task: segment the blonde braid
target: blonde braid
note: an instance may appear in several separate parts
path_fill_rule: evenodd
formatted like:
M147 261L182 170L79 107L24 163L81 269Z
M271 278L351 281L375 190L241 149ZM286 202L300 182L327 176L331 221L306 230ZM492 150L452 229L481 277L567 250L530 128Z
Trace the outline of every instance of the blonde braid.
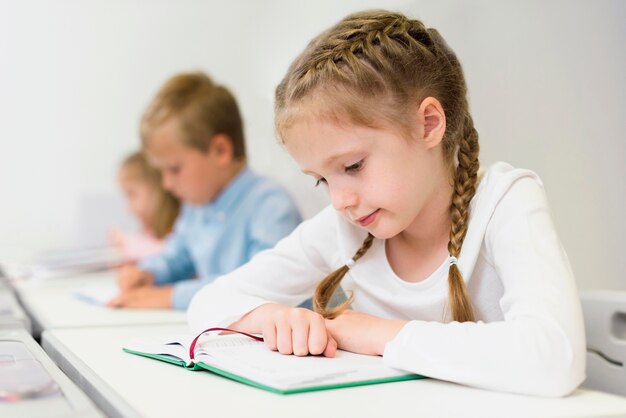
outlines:
M403 97L408 90L401 87L405 80L414 78L415 68L415 60L419 57L421 64L435 66L436 56L428 47L434 44L427 30L421 22L413 20L407 20L404 16L379 10L375 15L357 14L341 22L332 30L324 33L310 43L306 50L291 66L287 75L276 89L277 128L281 125L280 114L287 106L287 102L294 102L305 97L318 87L323 87L328 80L354 87L358 90L372 94L400 93ZM392 90L388 89L388 84L392 84Z
M479 151L478 134L474 127L472 117L467 113L465 119L464 128L458 151L458 163L455 174L452 199L450 207L451 227L448 249L451 256L458 257L460 253L467 231L469 216L469 204L475 193L477 184L477 174L479 166L478 155ZM457 264L452 264L449 269L448 279L449 291L449 302L452 312L452 318L459 322L474 321L474 314L464 281Z
M314 310L319 313L325 318L332 319L339 315L349 307L353 300L353 295L340 305L334 308L326 308L332 296L350 267L348 265L344 265L328 275L318 284L315 290L313 301ZM353 263L358 260L368 251L372 244L374 239L373 235L368 234L361 246L352 258Z

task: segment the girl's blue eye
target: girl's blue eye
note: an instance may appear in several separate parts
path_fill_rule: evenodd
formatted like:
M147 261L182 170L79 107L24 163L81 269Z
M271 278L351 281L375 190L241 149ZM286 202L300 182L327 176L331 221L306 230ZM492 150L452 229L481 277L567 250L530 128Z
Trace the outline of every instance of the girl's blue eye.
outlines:
M317 179L314 187L318 187L319 185L323 183L325 184L326 182L327 181L323 178L319 178L321 179Z
M348 173L353 172L358 172L362 168L364 159L359 161L349 166L345 167L345 171Z

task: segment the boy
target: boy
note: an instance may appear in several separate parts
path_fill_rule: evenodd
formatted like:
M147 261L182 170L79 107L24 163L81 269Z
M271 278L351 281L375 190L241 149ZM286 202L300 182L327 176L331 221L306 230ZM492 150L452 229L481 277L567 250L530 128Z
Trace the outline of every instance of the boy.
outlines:
M109 306L126 307L186 309L193 295L205 284L245 263L257 252L272 247L301 221L300 215L288 193L273 181L256 175L247 167L242 122L235 99L227 89L214 83L204 73L179 74L166 82L147 109L141 121L142 146L154 165L161 171L163 186L184 202L181 213L162 253L142 261L137 265L121 268L118 279L121 294L110 302Z

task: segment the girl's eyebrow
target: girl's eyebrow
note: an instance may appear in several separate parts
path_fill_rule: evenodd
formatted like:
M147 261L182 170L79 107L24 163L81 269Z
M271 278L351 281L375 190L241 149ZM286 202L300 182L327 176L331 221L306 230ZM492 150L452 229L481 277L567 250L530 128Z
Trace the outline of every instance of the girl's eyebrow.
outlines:
M351 149L344 151L335 155L333 155L327 158L324 162L324 166L332 165L334 163L338 160L345 158L354 154L358 154L363 152L362 150L358 149Z
M344 152L346 153L342 153L332 156L331 156L324 160L322 167L325 167L331 165L335 162L343 157L352 153L353 152ZM315 175L317 174L307 169L303 169L301 170L304 174L311 175Z
M322 162L322 167L326 167L331 165L337 161L350 155L355 154L363 153L363 149L352 148L354 149L349 149L328 157ZM300 169L304 174L311 175L316 175L316 173L307 169Z

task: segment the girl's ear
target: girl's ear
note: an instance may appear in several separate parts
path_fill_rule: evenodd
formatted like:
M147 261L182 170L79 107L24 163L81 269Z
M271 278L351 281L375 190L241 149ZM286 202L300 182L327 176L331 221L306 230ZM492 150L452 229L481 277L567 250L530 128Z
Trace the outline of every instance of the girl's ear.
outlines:
M445 113L441 104L436 98L428 97L421 102L417 112L418 122L421 128L422 135L422 139L427 148L432 148L438 145L442 140L445 133L446 123Z

